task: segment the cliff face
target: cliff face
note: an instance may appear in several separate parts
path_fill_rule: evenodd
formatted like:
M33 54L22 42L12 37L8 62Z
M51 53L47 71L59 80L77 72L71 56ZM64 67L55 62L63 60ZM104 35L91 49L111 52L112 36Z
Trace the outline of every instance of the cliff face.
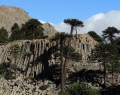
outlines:
M12 6L0 6L0 28L3 27L8 31L9 31L10 34L11 27L15 24L13 23L17 23L21 28L22 23L23 24L30 19L32 18L27 14L29 13L25 12L22 8L12 7L14 6L10 7ZM46 24L43 24L44 32L45 35L49 35L47 36L50 37L54 35L57 31L55 30L53 26L48 23L44 23Z
M10 33L11 27L12 27L14 23L18 23L19 26L21 26L21 24L22 24L29 20L31 17L28 16L27 11L26 13L23 9L15 7L1 6L0 7L0 21L1 25L0 23L0 28L3 27L9 31Z
M44 72L47 78L49 76L48 74L49 70L48 68L50 64L54 63L55 64L53 61L54 61L52 57L52 49L54 49L55 43L56 42L52 42L46 39L37 39L39 40L35 39L37 40L20 40L11 42L5 45L1 45L0 48L0 52L1 56L0 59L0 63L15 64L15 59L16 61L17 68L18 66L22 72L23 71L24 71L24 75L27 76L32 76L30 75L34 76L40 74L42 72ZM9 51L10 51L10 46L14 44L18 44L20 46L21 50L21 54L17 56L17 58L16 59L11 55ZM52 60L48 59L51 58L52 58ZM8 60L9 59L11 60Z
M37 39L32 41L28 40L22 40L11 42L5 45L0 45L0 63L7 63L11 62L13 65L15 60L9 53L9 47L13 44L17 43L21 48L21 54L17 59L17 64L16 64L23 72L24 70L24 75L27 76L33 75L34 76L38 75L42 72L43 73L47 76L51 75L48 72L50 71L48 67L49 67L50 64L56 64L56 60L52 54L53 54L53 50L55 45L55 42L51 42L50 40L44 39ZM27 13L22 9L14 7L12 7L0 6L0 22L1 24L0 28L3 27L8 30L10 31L10 30L14 23L18 23L20 26L23 22L24 23L30 19L32 17L29 17ZM74 47L76 51L82 54L82 62L80 63L85 63L88 58L88 56L90 56L92 48L98 43L87 34L83 34L81 35L77 35L77 40L76 37L73 37L71 43L72 41L71 46L73 46ZM49 36L50 37L56 33L57 32L54 28L53 26L48 23L44 23L42 27L44 28L44 34ZM8 60L9 58L10 60L10 61ZM30 52L30 56L29 54ZM34 50L31 50L32 49Z
M44 29L44 34L47 35L49 36L47 37L52 37L54 34L58 32L59 31L56 31L54 27L50 24L48 23L43 24L42 26Z
M11 64L14 64L15 62L15 58L13 58L9 51L9 47L14 44L18 44L21 48L21 53L18 57L16 63L17 61L17 67L19 67L23 72L24 70L24 75L27 76L33 75L34 76L39 75L41 72L45 74L47 78L49 75L49 66L53 64L57 64L59 63L57 59L55 59L53 52L55 50L56 42L51 42L50 40L44 39L37 39L35 40L20 40L7 43L9 44L4 45L0 45L0 55L1 55L0 59L0 63L7 63L11 62ZM74 36L72 39L71 47L72 46L73 46L77 52L81 53L82 54L82 58L81 62L79 63L77 64L79 64L81 68L81 66L80 63L83 63L83 64L86 63L86 59L88 59L88 57L91 53L92 48L98 43L88 35L86 34L81 34L83 35L78 35L77 40ZM78 70L75 66L77 72L80 69L78 67ZM9 59L11 60L8 60Z

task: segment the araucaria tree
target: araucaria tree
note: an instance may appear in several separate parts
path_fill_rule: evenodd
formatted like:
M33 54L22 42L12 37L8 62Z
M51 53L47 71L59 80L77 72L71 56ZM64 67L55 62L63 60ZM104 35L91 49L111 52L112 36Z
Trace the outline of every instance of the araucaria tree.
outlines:
M81 21L77 19L65 19L64 22L65 23L71 26L70 36L71 35L72 35L74 30L77 30L77 27L83 27L84 26L82 21Z
M77 35L77 28L79 27L83 27L84 26L82 21L81 21L77 19L65 19L64 22L65 23L71 26L71 27L70 35L73 35L73 31L76 30L76 37ZM69 52L67 52L65 60L64 69L64 73L65 77L64 75L65 80L63 81L65 82L64 85L66 82L66 74L67 68L66 67L67 63L67 59L69 55ZM68 43L68 49L70 46L71 42L71 38L69 38Z
M94 31L89 31L88 34L96 41L100 43L104 42L103 41L101 37Z
M0 30L0 43L6 43L4 42L8 41L8 33L6 29L5 30L3 26Z
M94 53L96 57L99 61L103 62L103 64L102 64L104 68L104 87L106 87L106 70L110 69L111 67L112 71L112 80L113 78L113 73L116 69L117 71L116 65L118 65L119 61L119 56L118 51L115 45L113 45L109 43L101 43L97 45L96 44L94 51ZM114 67L116 68L113 68Z
M11 41L15 40L19 40L21 38L20 29L17 23L14 23L14 24L11 29L11 34L9 40Z
M74 51L76 50L72 47L67 47L69 46L65 45L66 41L67 38L68 40L71 36L72 38L72 36L64 32L60 32L59 34L59 32L54 35L56 36L52 38L55 40L56 40L57 46L57 48L55 54L56 57L60 57L61 65L61 91L65 90L64 89L65 83L65 75L64 71L65 67L64 69L65 61L64 63L63 58L64 58L68 57L66 55L68 51L69 53L69 57L67 59L71 60L72 58L73 61L77 61L81 60L81 56L82 58L81 54L80 54L77 52Z
M56 40L57 44L58 47L60 43L60 53L61 67L61 91L65 90L64 89L64 75L63 68L64 70L63 64L64 66L63 59L63 48L65 41L65 39L69 37L69 35L68 34L64 32L60 32L59 34L59 32L55 34L55 37L53 37L53 40Z
M41 26L43 25L36 19L30 19L30 20L26 22L26 23L22 25L21 31L23 35L24 39L37 39L44 38L45 37L43 31L44 30Z
M101 32L103 32L102 38L103 36L103 39L107 42L111 42L109 43L114 44L114 40L116 39L116 34L119 34L120 32L120 30L116 29L118 28L112 27L108 27L108 28Z
M112 84L113 82L113 73L115 72L119 72L119 66L120 64L119 59L120 59L119 54L118 47L116 43L116 35L114 34L119 34L120 32L119 30L114 27L108 27L107 29L103 31L103 36L102 34L103 38L103 43L101 43L95 46L95 51L94 53L96 57L98 60L103 62L104 72L104 87L106 87L106 71L107 71L111 70L112 76Z

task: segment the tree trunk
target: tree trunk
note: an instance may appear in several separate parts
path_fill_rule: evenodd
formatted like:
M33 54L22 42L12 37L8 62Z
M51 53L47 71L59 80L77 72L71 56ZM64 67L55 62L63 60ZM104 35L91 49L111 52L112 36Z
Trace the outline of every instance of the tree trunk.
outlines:
M63 69L64 75L64 85L66 82L66 78L67 66L67 59L68 61L69 52L67 52L64 65L64 71ZM70 46L71 42L71 38L69 38L68 43L68 49ZM70 35L72 35L73 31L73 26L71 26L71 30Z
M63 47L62 38L60 38L60 42L61 54L61 93L64 89L64 78L63 65Z
M70 35L74 34L73 33L73 30L74 26L71 26L71 30Z
M105 57L103 62L104 66L104 87L106 87L106 68L105 61Z
M113 81L113 64L112 67L112 86L114 84Z

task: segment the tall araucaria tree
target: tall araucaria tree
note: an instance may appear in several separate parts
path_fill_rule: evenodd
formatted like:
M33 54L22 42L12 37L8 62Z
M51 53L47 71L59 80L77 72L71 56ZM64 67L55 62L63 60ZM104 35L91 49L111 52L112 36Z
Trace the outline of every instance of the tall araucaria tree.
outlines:
M35 39L44 38L44 34L43 31L44 29L42 27L42 23L41 23L36 19L30 19L30 20L26 22L26 23L22 25L21 31L22 31L25 37L25 39Z
M109 43L114 44L114 40L116 39L116 34L119 34L120 32L120 30L116 29L118 28L112 27L108 27L108 28L101 32L103 32L102 38L103 36L103 39L107 42L111 42Z
M72 36L74 29L75 31L77 27L83 27L84 26L82 21L81 21L77 19L65 19L64 22L65 23L71 26L70 36L71 34Z
M57 47L60 43L60 53L61 67L61 91L65 90L64 89L64 72L63 71L64 67L62 66L64 66L63 59L63 46L65 42L65 39L71 36L64 32L58 32L55 34L55 38L54 36L52 40L56 40L57 44Z
M77 28L79 27L83 27L84 26L82 21L81 21L77 19L65 19L64 22L65 23L71 26L71 27L70 35L73 35L73 31L76 30L76 37L77 35ZM64 85L66 82L66 74L67 68L66 67L67 63L67 59L69 55L69 52L67 52L65 60L64 69L64 76L65 74L64 79L65 79L64 82L65 82ZM68 49L70 46L71 42L71 38L69 38L68 43Z

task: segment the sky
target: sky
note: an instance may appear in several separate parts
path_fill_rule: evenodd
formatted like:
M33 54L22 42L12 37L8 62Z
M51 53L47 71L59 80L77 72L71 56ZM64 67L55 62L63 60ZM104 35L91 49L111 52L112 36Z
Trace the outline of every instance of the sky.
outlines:
M24 9L27 12L30 17L37 19L43 23L48 22L52 24L55 28L57 30L61 32L69 32L70 30L70 26L69 26L64 23L63 22L64 19L73 18L79 19L79 20L83 21L84 25L84 27L79 29L78 33L80 34L82 33L86 33L89 31L94 31L98 34L101 35L103 30L104 30L108 27L112 27L113 26L117 28L118 29L120 29L120 0L0 0L0 5L11 6L13 6Z

